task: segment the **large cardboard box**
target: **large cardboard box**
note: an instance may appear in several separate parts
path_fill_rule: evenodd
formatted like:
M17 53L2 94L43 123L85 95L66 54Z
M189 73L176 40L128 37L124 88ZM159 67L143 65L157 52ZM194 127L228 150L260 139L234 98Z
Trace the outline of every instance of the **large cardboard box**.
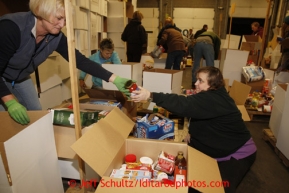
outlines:
M289 88L288 90L288 85L283 85L283 86L285 93L282 92L283 96L285 96L284 101L282 104L283 106L280 124L279 128L279 132L277 134L277 141L276 146L287 159L289 159L289 142L288 138L289 134L289 126L288 128L289 122L288 116L289 114L289 99L288 95ZM276 105L277 106L282 105L280 100ZM272 110L275 108L275 107L274 106ZM277 100L276 97L275 100ZM275 103L274 101L273 105ZM275 133L274 136L276 136ZM277 90L276 91L277 93ZM276 108L277 109L278 107Z
M279 133L280 128L281 120L283 116L283 112L286 101L287 103L287 99L289 96L287 89L288 85L286 84L277 84L274 99L271 115L269 123L269 126L275 136L277 137Z
M116 184L122 183L123 179L114 179L109 177L113 169L119 169L123 163L125 155L130 154L135 154L138 159L143 156L151 157L154 161L157 158L160 151L166 151L167 153L175 155L179 151L183 151L184 155L188 162L187 180L191 183L195 181L210 184L210 182L220 182L222 181L216 160L200 152L184 143L170 142L169 141L128 138L127 137L135 123L115 107L105 118L92 126L93 127L71 146L74 151L89 165L103 178L95 192L107 192L112 193L117 191L119 192L136 193L134 192L154 193L165 192L169 193L174 192L187 193L189 189L185 186L177 187L167 187L163 186L156 188L155 186L143 187L140 181L132 181L128 182L131 186L124 185L117 186ZM195 187L198 191L205 192L219 193L224 192L223 187L210 187L209 186Z
M54 138L51 114L46 111L27 111L30 118L30 123L27 125L22 125L17 123L9 116L8 112L0 112L1 133L0 138L0 193L30 193L34 192L49 193L53 192L56 193L63 193L64 191L59 169L57 161L57 157Z
M260 50L262 45L262 40L260 36L248 35L243 35L242 39L241 50L246 50L250 51L251 50Z
M229 85L231 86L234 80L241 82L242 67L246 66L248 57L249 51L245 51L228 49L222 49L221 55L220 66L220 70L222 71L224 79L229 79Z
M182 79L183 75L183 71L179 70L160 69L154 68L155 69L145 70L143 72L143 87L147 89L151 92L155 92L172 93L181 94Z
M140 63L130 63L128 62L120 65L108 64L102 64L102 67L115 74L120 76L121 77L131 79L136 81L137 85L142 86L142 75L143 65ZM103 89L110 90L118 90L114 84L110 83L111 82L102 81L103 85Z
M249 93L250 93L251 87L247 85L237 81L234 81L230 89L229 95L233 98L236 104L242 115L242 119L245 121L249 121L251 120L245 107L246 106L244 106Z
M65 178L76 179L80 179L80 175L78 170L79 168L77 157L75 153L70 147L76 140L75 132L75 128L65 126L53 125L56 149L58 158L59 158L58 162L60 169L61 177ZM88 104L80 103L78 108L85 110L85 109L98 110L105 110L109 111L113 109L114 107L113 106L97 105ZM86 179L88 180L93 179L97 179L100 177L86 164L85 163ZM66 108L72 104L70 103L64 103L60 105L56 108ZM91 127L92 126L87 126L89 127L84 127L82 130L82 134L86 133Z
M250 94L251 93L255 92L254 91L258 92L262 92L263 87L265 82L265 79L264 79L258 81L248 82L247 81L243 74L241 76L241 82L247 85L251 86Z

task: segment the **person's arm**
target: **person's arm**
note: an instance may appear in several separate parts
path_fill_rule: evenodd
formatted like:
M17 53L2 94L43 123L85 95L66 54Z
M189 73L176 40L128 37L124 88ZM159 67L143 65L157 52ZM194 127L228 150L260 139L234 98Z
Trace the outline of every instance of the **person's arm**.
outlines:
M112 54L111 59L112 57L112 63L115 64L121 64L121 61L119 57L117 52L114 51Z
M108 82L110 77L111 77L112 73L103 68L102 66L97 63L92 61L79 52L76 48L75 51L76 63L76 67L80 70L99 78ZM68 61L68 55L67 40L66 36L63 35L56 50L60 55Z
M157 37L157 45L159 46L160 45L159 42L162 37L162 34L165 29L164 26L160 31Z
M83 55L77 50L75 48L76 62L76 67L81 70L95 77L97 77L108 82L112 82L118 89L120 91L129 97L130 96L130 92L129 91L125 86L126 83L129 79L124 78L120 77L105 69L99 64L90 60ZM56 50L54 51L56 51L61 55L68 61L68 53L67 40L66 36L63 35Z
M3 20L1 21L0 22L0 70L0 77L3 77L2 76L7 65L10 59L14 54L19 47L20 45L20 37L21 39L20 31L19 27L13 22L9 20ZM5 97L3 96L11 95L12 97L11 93L2 79L3 78L0 78L0 98ZM2 102L6 102L8 101L4 101ZM9 99L4 99L7 100Z
M127 39L127 26L126 26L122 34L121 33L121 37L122 41L125 41L126 43Z
M24 124L28 124L30 121L29 117L28 117L26 108L19 103L10 92L2 78L5 69L10 59L16 51L19 48L21 39L20 30L18 26L13 22L9 20L4 20L0 21L0 55L0 97L3 102L7 108L7 110L10 116L17 122L24 125Z
M142 25L140 25L141 29L141 33L140 31L141 35L141 40L142 44L146 44L147 42L147 35L145 29Z
M166 43L168 36L167 30L163 30L165 31L162 33L162 36L160 40L159 39L159 44L162 45L166 44Z

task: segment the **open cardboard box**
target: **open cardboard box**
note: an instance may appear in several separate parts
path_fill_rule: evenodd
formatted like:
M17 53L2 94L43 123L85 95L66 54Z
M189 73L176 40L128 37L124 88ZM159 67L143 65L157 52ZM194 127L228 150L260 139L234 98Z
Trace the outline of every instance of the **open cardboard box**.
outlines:
M262 41L261 37L258 35L259 36L251 35L243 35L242 40L241 50L246 50L250 51L251 50L259 50L261 49ZM249 50L247 49L251 49Z
M65 178L76 179L80 179L80 177L78 169L78 162L77 157L75 153L70 147L76 140L75 132L75 128L73 127L64 126L58 125L53 125L54 135L57 154L59 168L60 166L61 177ZM115 107L113 106L97 105L81 103L79 105L80 110L81 109L100 110L104 110L109 111L111 110ZM85 163L86 179L88 180L93 179L97 179L100 177L86 164ZM67 102L55 107L55 109L60 108L66 108L70 106L72 104ZM90 126L82 128L82 134L86 133L91 127L92 126Z
M249 121L251 120L245 107L246 106L244 106L249 93L250 93L251 87L252 86L247 85L237 81L233 81L233 83L230 89L229 95L233 98L236 104L242 115L242 119L245 121Z
M82 110L90 109L91 110L103 110L110 111L114 109L114 106L108 106L104 105L92 104L86 103L92 100L98 99L101 100L116 100L120 102L123 106L126 106L125 103L129 103L127 104L133 103L127 101L122 93L118 91L102 90L91 89L87 89L85 90L89 98L80 100L79 108ZM76 141L75 133L75 129L67 126L53 125L54 129L55 141L56 144L57 154L59 158L71 159L75 159L77 158L75 152L71 150L70 146ZM72 104L70 103L65 103L61 105L56 108L66 108ZM84 127L82 130L82 135L90 129L90 127ZM135 114L136 117L136 104L134 103L132 104L135 106L132 110ZM127 111L125 108L124 108L122 108L122 110L126 115Z
M95 124L93 124L91 129L84 134L81 138L74 143L71 147L90 167L102 177L102 179L95 192L98 193L103 192L107 192L111 193L116 192L132 192L155 193L164 192L168 193L173 192L187 193L189 188L184 186L176 187L142 187L139 181L130 181L134 183L127 182L125 186L123 179L113 179L109 177L113 169L119 169L124 162L124 158L126 154L135 154L138 159L143 156L151 157L154 160L156 160L160 151L165 151L170 154L176 155L178 151L183 151L185 157L188 161L187 179L189 182L204 183L208 184L213 181L218 182L222 181L216 160L188 146L184 143L180 143L168 141L152 140L145 139L127 138L134 124L126 115L117 108L114 108L106 117ZM219 193L224 192L223 187L203 187L200 185L194 188L202 192L210 192Z
M85 89L86 94L88 95L89 99L85 99L80 101L82 103L87 102L93 100L109 100L116 101L120 102L122 106L122 110L126 115L132 119L137 116L137 104L132 101L128 101L127 99L128 99L122 92L113 90L105 90L89 89ZM93 105L95 104L86 104L87 109L89 107L87 106ZM82 106L84 105L83 103ZM97 105L100 106L102 105Z
M30 118L30 123L26 125L22 125L17 123L9 116L8 112L0 112L1 133L0 136L0 193L24 193L32 192L51 193L49 192L58 193L63 193L63 186L57 161L57 157L53 132L51 114L46 111L27 111L28 115Z

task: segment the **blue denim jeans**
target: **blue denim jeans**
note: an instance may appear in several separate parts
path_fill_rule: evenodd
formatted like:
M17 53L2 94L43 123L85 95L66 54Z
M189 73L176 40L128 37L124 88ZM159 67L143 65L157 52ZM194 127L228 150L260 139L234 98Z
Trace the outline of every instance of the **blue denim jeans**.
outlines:
M209 66L214 66L214 50L213 45L205 42L197 42L194 47L193 53L194 57L193 55L194 64L192 70L192 82L196 82L196 72L199 68L200 66L200 62L203 57L206 59L206 65Z
M18 83L15 83L14 88L12 88L12 83L4 81L11 93L16 97L20 104L21 104L29 110L42 110L42 108L39 100L38 95L35 89L35 87L30 77L26 80ZM0 103L0 111L5 111L5 108Z
M176 70L180 70L180 65L184 55L184 51L182 50L178 50L168 53L166 61L166 65L165 69L171 69L173 65L173 69Z

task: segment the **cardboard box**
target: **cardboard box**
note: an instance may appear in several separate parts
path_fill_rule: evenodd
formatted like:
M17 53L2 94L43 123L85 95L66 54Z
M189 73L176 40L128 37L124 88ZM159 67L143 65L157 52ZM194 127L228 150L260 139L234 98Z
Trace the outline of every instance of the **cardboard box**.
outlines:
M78 169L79 169L77 157L75 153L70 147L76 141L75 132L75 128L73 127L69 127L63 126L53 125L54 135L57 154L58 159L58 164L60 168L61 177L65 178L76 179L80 179L80 175ZM113 109L115 107L111 106L98 105L84 104L80 103L79 106L80 109L88 109L101 110L105 110L109 111ZM86 163L85 166L86 178L87 180L94 179L98 179L99 177ZM65 108L72 104L70 103L65 103L63 104L58 106L58 108ZM87 126L89 127L84 127L82 130L82 134L86 133L91 127L92 126Z
M149 122L143 121L140 119L137 120L136 125L135 135L137 138L160 139L158 140L170 139L174 139L174 130L175 122L165 117L160 114L151 114L148 118ZM159 119L155 120L154 119L155 115Z
M288 95L287 89L288 85L286 84L278 84L276 87L276 91L275 93L273 105L270 119L269 124L269 126L275 136L277 137L279 133L282 117L284 116L283 113L284 107L287 101ZM286 114L285 117L287 117Z
M54 131L55 141L57 153L58 158L71 159L77 159L75 152L71 150L70 146L76 141L75 132L75 128L73 127L61 126L57 125L53 125ZM112 106L96 105L80 103L79 106L80 109L103 110L110 111L115 108ZM72 104L70 103L65 103L61 105L57 108L65 108ZM90 127L84 127L82 130L82 134L83 134L88 131Z
M17 123L9 116L8 112L0 112L1 131L0 140L0 192L7 193L23 193L34 192L49 193L53 192L58 193L64 193L63 186L57 161L57 157L54 138L51 114L46 111L27 111L30 118L30 123L27 125L22 125Z
M242 115L242 119L245 121L249 121L251 120L246 109L244 105L245 105L246 100L251 89L251 87L247 85L237 81L234 81L230 89L229 95L233 98L236 104Z
M116 74L121 77L131 79L136 81L137 85L142 86L142 77L143 65L140 63L131 63L127 62L120 65L108 64L102 64L102 67L115 74ZM115 85L109 82L103 81L102 80L103 85L103 89L110 90L118 90Z
M222 181L216 160L200 152L184 143L171 142L162 140L155 140L130 138L126 138L134 125L134 123L118 109L114 108L109 115L102 119L97 123L93 125L91 129L78 140L71 147L76 153L102 177L102 180L95 192L107 192L112 193L117 191L126 192L148 192L153 193L166 192L168 193L173 192L188 193L188 188L184 186L176 188L176 187L169 188L164 186L156 188L151 186L143 188L136 180L131 187L125 186L116 186L112 183L121 183L121 179L113 179L109 177L113 169L117 169L120 168L124 161L125 154L135 154L138 159L143 156L147 156L155 160L160 152L161 151L165 151L170 154L176 155L178 151L183 151L184 155L188 162L187 180L191 182L196 181L201 181L208 184L213 181L221 182ZM196 189L202 192L224 192L223 186L219 188L213 187L196 187Z
M81 101L82 103L91 101L92 100L108 100L117 101L121 103L122 108L121 108L124 113L129 117L132 118L136 117L137 113L137 104L131 101L128 101L126 96L121 93L120 91L106 90L89 89L85 89L86 94L88 95L89 99L85 99ZM87 104L87 108L92 105L95 105L93 104ZM94 107L94 109L97 108L99 107ZM101 105L96 105L99 106L103 106Z
M228 49L222 49L221 56L220 65L220 69L223 74L223 76L225 79L229 79L229 85L231 86L234 80L241 82L242 67L246 66L248 57L249 51L234 50Z
M151 92L155 92L172 93L181 94L182 79L183 75L183 71L179 70L160 69L154 68L155 69L145 70L143 72L143 87Z
M279 129L279 133L277 135L277 141L276 146L284 156L288 159L289 159L289 142L288 138L289 134L289 128L288 130L289 121L288 117L289 113L289 108L288 85L287 85L285 93L285 100L283 104L283 110L280 123ZM275 133L274 135L276 136ZM274 103L273 104L274 106ZM273 108L274 110L274 107Z
M249 86L251 86L250 94L251 93L255 92L254 91L258 92L262 92L263 87L265 80L266 79L258 80L260 81L247 82L247 81L243 74L241 76L241 82Z
M262 40L260 36L248 35L243 35L242 39L241 50L246 50L251 49L248 51L253 50L260 50L262 45Z

